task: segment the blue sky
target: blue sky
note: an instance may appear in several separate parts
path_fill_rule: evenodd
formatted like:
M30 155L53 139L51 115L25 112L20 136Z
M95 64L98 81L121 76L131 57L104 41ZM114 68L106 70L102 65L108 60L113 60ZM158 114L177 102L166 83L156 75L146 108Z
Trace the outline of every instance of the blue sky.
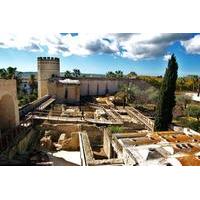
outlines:
M19 35L11 34L0 36L0 68L5 68L9 66L17 67L19 71L37 71L37 56L55 56L60 58L61 64L61 71L71 70L78 67L83 73L95 73L102 74L108 71L122 70L125 74L131 71L135 71L137 74L148 75L163 75L167 64L167 60L172 52L176 55L179 66L179 75L195 74L200 75L200 34L182 34L178 33L170 34L132 34L128 33L114 34L60 34L32 35Z

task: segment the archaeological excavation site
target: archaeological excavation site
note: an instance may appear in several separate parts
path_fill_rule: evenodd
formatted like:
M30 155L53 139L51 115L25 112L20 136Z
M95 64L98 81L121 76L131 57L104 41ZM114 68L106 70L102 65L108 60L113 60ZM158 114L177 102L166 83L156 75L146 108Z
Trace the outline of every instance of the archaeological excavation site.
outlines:
M142 90L150 85L136 78L132 79L123 78L119 79L86 77L72 78L65 78L60 76L60 62L58 58L44 57L37 58L38 72L38 99L21 107L18 107L16 95L16 80L0 80L0 115L1 119L0 128L0 165L18 166L147 166L151 165L170 166L185 166L200 165L200 134L188 128L178 127L172 125L170 130L166 131L154 131L154 117L124 102L118 102L115 97L116 92L118 92L120 85L124 84L129 85L136 85Z

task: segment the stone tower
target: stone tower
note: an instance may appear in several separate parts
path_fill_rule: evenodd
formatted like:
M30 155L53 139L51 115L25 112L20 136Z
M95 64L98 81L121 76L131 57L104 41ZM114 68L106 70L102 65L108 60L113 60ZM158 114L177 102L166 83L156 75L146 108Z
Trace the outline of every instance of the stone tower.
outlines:
M48 79L52 77L53 75L56 76L60 76L60 63L59 58L53 57L38 57L37 61L38 69L38 98L40 98L45 95L48 94Z

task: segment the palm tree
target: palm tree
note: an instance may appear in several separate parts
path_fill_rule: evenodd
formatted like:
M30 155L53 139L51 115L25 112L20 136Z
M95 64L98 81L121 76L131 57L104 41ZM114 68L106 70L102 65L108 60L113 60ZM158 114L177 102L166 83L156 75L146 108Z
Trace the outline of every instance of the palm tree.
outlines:
M71 72L67 70L64 75L65 78L71 78L72 77L72 73Z
M122 71L120 70L116 71L115 72L117 78L122 78L124 76Z
M18 72L17 69L18 68L14 68L9 66L7 69L0 69L0 78L9 79L16 79L17 87L17 89L18 93L20 88L19 87L22 81L22 72Z
M17 70L16 66L15 68L12 67L8 67L7 70L7 79L14 79L17 71Z
M0 78L2 79L6 79L7 77L7 71L3 68L1 69L0 70Z
M31 74L29 78L29 79L28 83L31 89L31 94L32 94L34 90L35 90L37 85L36 82L35 75L33 74Z
M129 85L125 84L121 84L123 85L120 85L119 91L116 95L116 98L122 99L123 101L123 108L125 108L125 106L127 103L131 103L132 102L134 98L134 94L132 89Z
M116 74L114 72L110 71L106 73L106 77L109 78L115 78L116 76Z
M80 77L81 73L79 69L73 69L73 73L74 77Z

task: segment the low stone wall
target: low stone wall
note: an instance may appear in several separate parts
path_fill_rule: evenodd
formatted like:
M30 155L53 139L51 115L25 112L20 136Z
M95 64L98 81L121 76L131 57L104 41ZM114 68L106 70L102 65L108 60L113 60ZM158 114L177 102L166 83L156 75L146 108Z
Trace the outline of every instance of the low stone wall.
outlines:
M103 144L103 148L105 153L108 158L111 158L112 156L112 147L111 143L112 139L112 135L109 131L108 129L104 129L104 133Z
M30 132L26 134L26 136L15 145L11 148L10 149L5 151L4 153L3 151L3 155L7 157L8 159L12 159L17 153L22 153L26 152L26 151L28 147L29 143L36 132L34 129L30 129L32 130Z
M80 148L81 160L82 165L87 166L110 165L123 165L123 160L121 159L116 158L114 159L109 159L95 160L94 157L90 143L90 141L86 132L81 132L79 135L80 144Z
M81 124L47 124L47 123L43 125L45 129L54 130L59 132L60 133L64 133L68 135L69 135L74 132L81 132L85 131L87 132L91 143L96 143L103 144L103 129L102 129L98 127L93 125Z
M93 125L81 124L45 124L43 125L46 130L52 130L58 132L58 134L65 134L65 143L61 145L63 146L65 150L79 150L79 141L78 136L79 132L83 132L86 131L88 135L88 137L92 146L102 146L103 144L103 129Z
M47 123L43 125L45 129L48 129L57 131L61 133L70 134L73 132L79 132L80 130L80 125L78 124L47 124Z
M188 135L190 134L193 135L199 135L200 133L196 131L195 131L192 129L185 127L183 127L171 125L171 127L170 128L175 131L178 132L182 132Z
M90 125L82 124L81 127L80 131L82 132L85 131L87 132L90 142L92 146L96 146L103 145L103 129L100 128L96 126L92 125Z

